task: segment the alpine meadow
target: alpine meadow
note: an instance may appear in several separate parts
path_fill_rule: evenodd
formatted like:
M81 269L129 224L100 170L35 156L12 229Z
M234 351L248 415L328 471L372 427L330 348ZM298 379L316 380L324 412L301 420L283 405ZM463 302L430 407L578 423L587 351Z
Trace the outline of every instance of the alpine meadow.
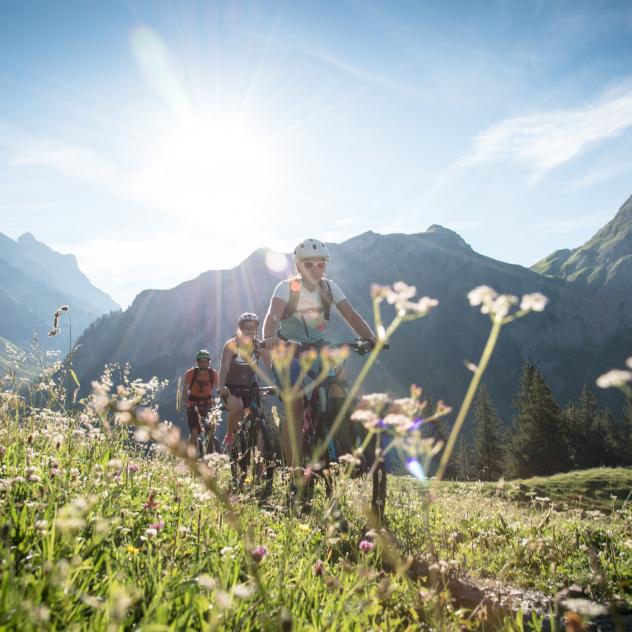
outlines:
M7 0L0 10L0 630L101 631L491 631L529 632L632 631L632 68L632 4L620 0L525 2L297 2L237 0L141 0L94 3Z

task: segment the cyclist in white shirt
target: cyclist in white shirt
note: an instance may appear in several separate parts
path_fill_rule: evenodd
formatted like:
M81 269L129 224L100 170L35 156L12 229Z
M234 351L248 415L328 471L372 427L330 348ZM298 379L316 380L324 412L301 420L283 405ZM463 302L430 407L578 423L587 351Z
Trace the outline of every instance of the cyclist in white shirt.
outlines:
M326 267L330 257L328 248L319 240L306 239L295 248L293 257L299 276L280 282L275 288L263 326L264 339L268 348L275 346L279 340L285 341L289 340L316 346L326 346L326 331L331 309L335 307L359 337L375 342L375 335L367 323L351 304L339 286L333 281L325 277ZM292 445L289 423L284 424L282 438L287 465L298 469L302 464L303 397L296 397L284 404L291 407L291 415L286 414L287 421L293 422L296 445ZM292 362L290 373L293 384L299 379L300 365L296 356ZM335 392L332 386L331 397L344 397L345 393L339 386Z

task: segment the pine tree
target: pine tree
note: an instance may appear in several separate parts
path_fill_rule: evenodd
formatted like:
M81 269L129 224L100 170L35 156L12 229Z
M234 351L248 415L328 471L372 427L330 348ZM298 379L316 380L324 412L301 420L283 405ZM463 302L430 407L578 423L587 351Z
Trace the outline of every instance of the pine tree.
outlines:
M504 473L505 449L506 442L503 424L499 418L490 396L485 386L481 386L476 400L474 413L475 421L473 431L473 462L475 475L482 480L497 480Z
M595 430L598 413L597 400L595 394L588 386L583 385L577 404L570 404L565 410L563 415L565 428L565 435L568 445L571 467L575 469L585 469L599 465L599 455L596 449L595 440L599 443L599 437L595 437Z
M511 469L513 474L519 477L525 477L537 475L548 475L566 470L571 466L564 434L564 426L561 411L541 373L532 365L527 364L524 368L516 404L518 411L514 422L515 430L511 448Z
M461 438L457 444L456 453L456 465L458 473L458 479L466 481L473 480L475 477L475 469L473 463L473 452L471 447L465 439Z
M632 395L627 395L624 410L624 420L623 424L624 440L624 457L623 464L627 466L632 465Z

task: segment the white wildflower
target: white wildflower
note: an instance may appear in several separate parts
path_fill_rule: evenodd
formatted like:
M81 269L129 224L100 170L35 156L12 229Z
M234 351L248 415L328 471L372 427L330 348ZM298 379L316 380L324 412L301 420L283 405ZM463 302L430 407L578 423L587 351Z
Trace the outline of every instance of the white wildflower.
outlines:
M613 369L602 375L596 381L597 385L601 388L619 387L623 386L628 382L632 381L632 371Z
M471 306L485 305L491 303L498 295L494 289L488 286L483 285L475 288L468 293L467 297Z
M524 311L533 311L542 312L547 304L549 299L543 294L539 292L532 293L523 295L521 300L520 309Z
M513 305L517 304L519 299L515 295L504 294L499 296L489 304L484 304L480 311L483 313L490 313L498 319L503 319L508 315L510 310Z
M208 591L214 590L217 586L217 582L214 578L207 574L202 574L195 578L200 587Z
M631 369L632 369L632 357L631 357L626 360L626 366Z

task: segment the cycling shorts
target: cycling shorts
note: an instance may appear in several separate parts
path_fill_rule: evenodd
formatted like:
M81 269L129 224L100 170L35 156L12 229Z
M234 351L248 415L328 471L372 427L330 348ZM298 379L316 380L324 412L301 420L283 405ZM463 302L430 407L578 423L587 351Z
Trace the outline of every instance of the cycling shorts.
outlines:
M202 432L202 420L206 418L212 406L212 400L189 400L187 403L187 422L189 431L197 430L198 432Z

